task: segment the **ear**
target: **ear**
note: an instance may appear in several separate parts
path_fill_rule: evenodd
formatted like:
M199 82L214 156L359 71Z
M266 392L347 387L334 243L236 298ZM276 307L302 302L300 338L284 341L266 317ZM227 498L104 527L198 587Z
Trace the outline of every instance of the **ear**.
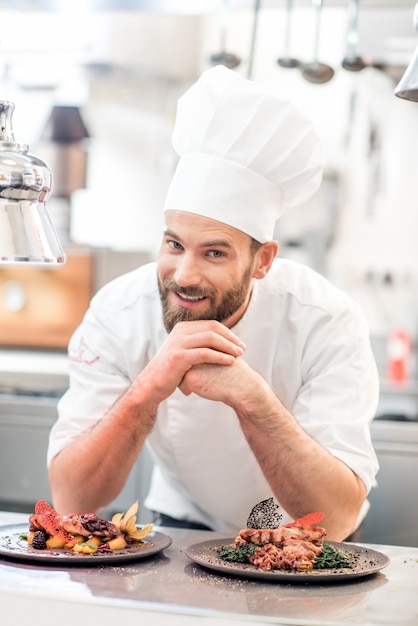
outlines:
M257 279L261 279L265 277L269 271L274 260L277 255L279 250L279 246L278 242L274 241L270 241L262 244L262 246L257 252L255 257L253 277Z

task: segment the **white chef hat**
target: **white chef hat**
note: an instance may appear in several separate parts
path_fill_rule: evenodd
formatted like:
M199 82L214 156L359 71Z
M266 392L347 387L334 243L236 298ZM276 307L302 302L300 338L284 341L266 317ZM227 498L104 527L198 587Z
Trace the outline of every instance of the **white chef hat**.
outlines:
M260 84L243 78L235 71L219 65L204 72L198 80L178 101L176 120L172 139L174 148L180 157L176 170L167 194L164 210L179 210L201 215L227 224L241 230L262 243L273 239L275 222L286 210L303 202L319 188L322 176L322 149L311 124L295 108L291 103Z

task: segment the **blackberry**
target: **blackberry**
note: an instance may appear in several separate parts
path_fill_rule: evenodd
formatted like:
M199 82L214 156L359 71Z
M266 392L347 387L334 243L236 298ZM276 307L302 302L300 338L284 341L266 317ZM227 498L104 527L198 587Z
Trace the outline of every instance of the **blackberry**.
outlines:
M34 534L32 542L32 547L37 550L47 549L46 542L47 538L48 540L48 535L44 532L41 530L37 530Z

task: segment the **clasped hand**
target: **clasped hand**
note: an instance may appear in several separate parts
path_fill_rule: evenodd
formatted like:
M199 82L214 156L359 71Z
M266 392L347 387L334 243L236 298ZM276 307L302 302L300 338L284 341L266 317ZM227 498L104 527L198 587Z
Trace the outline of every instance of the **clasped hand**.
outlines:
M213 320L198 320L177 323L157 354L153 358L145 369L141 377L150 381L158 397L157 401L161 402L173 393L178 386L186 396L193 392L209 399L226 401L222 396L222 388L227 384L236 386L239 382L238 362L243 360L238 358L244 353L245 345L234 333L221 323ZM224 381L227 369L229 382Z

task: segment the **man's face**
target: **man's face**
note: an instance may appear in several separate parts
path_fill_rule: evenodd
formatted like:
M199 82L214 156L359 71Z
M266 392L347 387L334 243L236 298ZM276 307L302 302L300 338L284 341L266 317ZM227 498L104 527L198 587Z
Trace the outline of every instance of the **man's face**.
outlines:
M251 240L249 236L234 228L204 217L180 211L167 211L166 216L166 228L158 256L158 281L165 327L169 333L177 322L207 319L214 319L232 327L242 316L248 304L251 292L254 260L251 251Z

